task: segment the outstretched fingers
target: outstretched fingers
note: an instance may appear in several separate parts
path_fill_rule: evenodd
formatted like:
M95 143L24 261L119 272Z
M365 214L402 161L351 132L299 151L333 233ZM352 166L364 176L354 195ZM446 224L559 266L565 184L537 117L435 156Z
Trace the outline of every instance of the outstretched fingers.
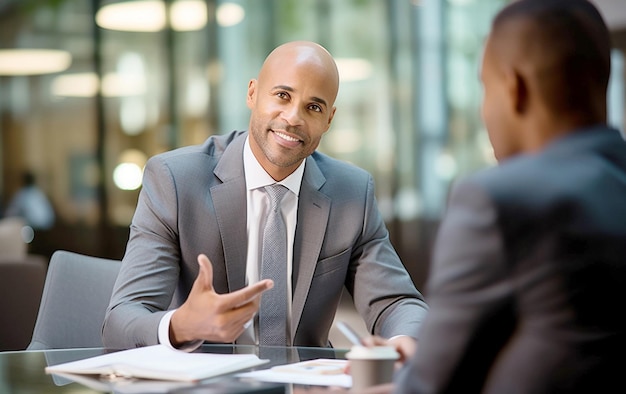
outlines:
M274 284L272 280L266 279L240 289L223 295L222 295L227 304L232 305L234 308L238 308L250 303L256 303L260 300L260 296L266 291L272 288Z

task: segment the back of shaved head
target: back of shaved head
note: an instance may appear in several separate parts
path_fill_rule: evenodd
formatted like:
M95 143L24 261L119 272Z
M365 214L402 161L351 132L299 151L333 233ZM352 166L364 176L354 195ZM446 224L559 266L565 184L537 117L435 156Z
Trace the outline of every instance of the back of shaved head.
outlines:
M611 44L608 30L598 10L587 0L520 0L512 3L501 11L494 20L490 39L494 53L500 62L504 62L518 68L533 80L546 106L556 113L570 113L574 111L583 111L589 118L606 117L606 93L610 72L610 58Z

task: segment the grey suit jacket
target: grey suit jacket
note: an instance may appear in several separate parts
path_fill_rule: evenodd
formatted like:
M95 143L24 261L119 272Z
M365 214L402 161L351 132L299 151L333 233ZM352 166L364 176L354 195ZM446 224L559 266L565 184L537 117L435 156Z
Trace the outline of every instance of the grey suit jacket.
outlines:
M626 323L621 305L626 298L626 144L616 130L597 127L578 131L554 142L540 153L518 157L475 175L458 184L452 191L448 210L437 239L427 294L430 310L421 330L419 352L397 376L398 393L490 392L501 393L626 392L623 368L626 351Z
M247 132L233 132L227 135L210 137L203 145L182 148L152 157L145 166L143 186L131 227L130 236L119 277L116 283L103 327L103 340L106 347L125 348L158 343L157 327L166 310L180 306L185 300L198 273L197 255L204 252L212 262L215 288L218 293L234 291L245 286L247 244L246 225L246 192L243 165L243 147ZM415 333L426 311L426 306L389 241L388 232L376 205L372 176L362 170L316 152L307 159L299 197L293 261L292 343L301 346L328 346L328 334L344 284L352 295L357 309L371 332L384 336Z

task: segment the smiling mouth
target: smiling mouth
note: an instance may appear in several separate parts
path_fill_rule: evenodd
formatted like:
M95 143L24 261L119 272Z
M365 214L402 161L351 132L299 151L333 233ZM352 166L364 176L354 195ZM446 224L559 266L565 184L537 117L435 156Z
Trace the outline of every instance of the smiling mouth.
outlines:
M277 136L286 141L294 143L301 142L301 140L297 138L293 137L278 131L272 130L273 133Z

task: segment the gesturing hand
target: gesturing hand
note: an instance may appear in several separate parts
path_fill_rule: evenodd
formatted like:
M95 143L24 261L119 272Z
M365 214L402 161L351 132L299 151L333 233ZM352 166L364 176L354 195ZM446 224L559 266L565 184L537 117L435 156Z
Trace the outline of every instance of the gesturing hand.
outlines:
M187 342L200 339L215 342L233 342L244 330L244 324L250 320L258 310L261 294L265 291L273 287L273 282L269 280L263 280L234 292L223 294L216 293L213 287L213 275L211 263L206 255L200 254L198 258L199 272L187 299L172 316L170 324L170 341L175 347Z

